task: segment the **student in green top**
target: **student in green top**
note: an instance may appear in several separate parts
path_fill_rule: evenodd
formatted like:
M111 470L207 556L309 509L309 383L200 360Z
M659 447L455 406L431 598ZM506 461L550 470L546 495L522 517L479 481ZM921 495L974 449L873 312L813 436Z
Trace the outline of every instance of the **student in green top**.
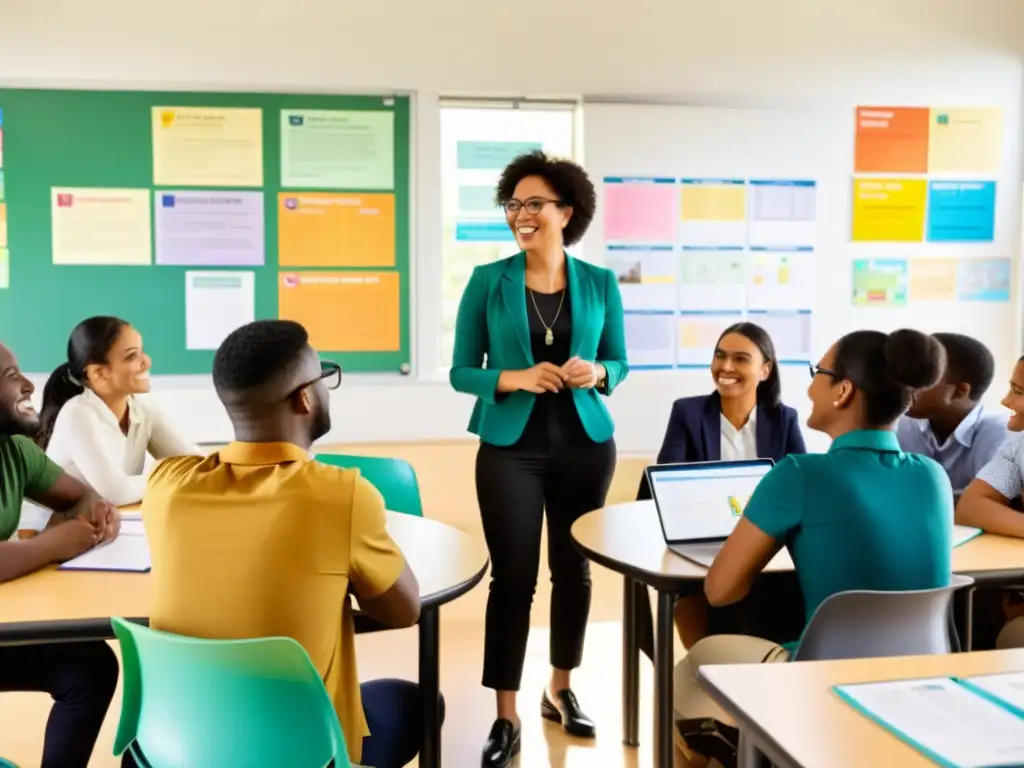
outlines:
M944 350L936 339L912 330L898 330L888 335L875 331L856 331L841 338L811 370L809 427L828 434L833 441L827 454L788 455L763 478L749 501L742 518L712 564L705 581L705 593L712 606L728 605L745 597L758 574L784 545L789 550L805 600L807 621L827 596L851 590L918 590L948 585L951 573L953 494L948 475L934 459L902 452L891 426L908 408L916 391L935 385L944 370ZM728 724L728 718L698 686L695 675L701 664L784 662L797 642L785 647L757 638L723 634L697 642L676 669L676 716L690 722L679 724L679 732L690 745L684 749L692 767L707 764L694 745L701 743L693 720L712 718Z
M118 510L48 459L30 437L38 429L39 419L30 401L34 386L21 372L11 351L0 343L0 582L8 581L80 554L97 544L116 537L121 523ZM41 768L86 768L116 686L119 668L114 654L105 641L12 646L0 646L0 691L47 691L55 701L47 722ZM26 540L10 539L15 534L25 497L56 512L40 535Z

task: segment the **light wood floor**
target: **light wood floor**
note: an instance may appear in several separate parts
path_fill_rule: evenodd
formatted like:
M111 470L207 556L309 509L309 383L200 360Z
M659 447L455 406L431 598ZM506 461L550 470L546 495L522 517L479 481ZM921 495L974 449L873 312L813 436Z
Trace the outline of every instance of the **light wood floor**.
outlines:
M641 748L629 749L621 744L620 671L621 578L602 568L594 567L594 594L584 664L574 678L574 688L589 715L598 723L598 739L590 743L565 736L557 726L539 719L538 699L546 681L550 592L549 574L542 563L532 618L532 629L522 688L520 711L523 722L523 750L518 766L568 768L592 765L633 767L651 765L651 713L653 709L650 665L642 658ZM476 589L442 610L441 682L448 713L443 735L443 765L467 768L479 765L480 749L494 716L492 695L479 684L482 665L483 619L487 588L485 579ZM336 451L401 457L410 461L417 471L426 515L456 526L478 537L483 552L473 481L474 442L347 446L335 446ZM0 694L0 754L26 768L38 765L49 700L44 694ZM416 678L417 638L414 629L376 634L356 640L361 678L390 677ZM621 457L608 502L633 499L644 459ZM113 768L120 763L110 754L120 710L117 692L91 763L94 768Z

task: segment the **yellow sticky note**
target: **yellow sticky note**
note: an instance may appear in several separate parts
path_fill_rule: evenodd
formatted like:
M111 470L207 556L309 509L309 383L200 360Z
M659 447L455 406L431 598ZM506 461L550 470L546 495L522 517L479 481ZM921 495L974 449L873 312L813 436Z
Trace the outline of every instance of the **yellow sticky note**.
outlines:
M910 260L908 280L910 301L952 301L956 300L958 260L954 258L923 258Z
M929 135L929 172L976 172L993 173L999 170L1001 163L1004 125L1003 110L998 108L958 108L952 109L932 108Z
M927 194L927 181L922 179L877 178L855 178L853 192L853 219L852 240L863 242L918 242L923 241Z
M262 110L258 108L209 108L160 106L152 108L152 127L154 183L159 186L192 186L261 187L263 182Z
M681 199L681 216L683 221L743 221L746 217L746 187L742 185L686 184L682 186Z
M51 192L52 256L54 264L127 265L148 265L152 262L151 192L147 189L79 188L53 188Z

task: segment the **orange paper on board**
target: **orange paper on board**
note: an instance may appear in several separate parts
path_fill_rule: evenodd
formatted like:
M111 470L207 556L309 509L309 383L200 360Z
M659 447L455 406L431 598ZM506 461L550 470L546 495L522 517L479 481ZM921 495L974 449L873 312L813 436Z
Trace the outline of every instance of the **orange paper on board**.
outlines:
M288 267L395 267L395 196L389 193L305 193L285 192L278 195L278 257L279 265Z
M282 272L279 277L278 294L279 318L300 322L309 333L311 345L320 352L379 352L400 350L400 275L395 272L312 272Z
M882 107L857 107L856 112L856 132L855 173L926 173L928 169L930 108Z

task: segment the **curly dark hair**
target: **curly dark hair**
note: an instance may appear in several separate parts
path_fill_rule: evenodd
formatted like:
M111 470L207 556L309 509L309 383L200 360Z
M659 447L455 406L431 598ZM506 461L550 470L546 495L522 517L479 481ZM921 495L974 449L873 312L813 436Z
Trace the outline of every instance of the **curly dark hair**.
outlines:
M302 325L292 321L272 319L251 322L236 329L227 336L215 353L212 369L214 387L220 395L236 395L254 390L283 374L299 359L308 344L308 333Z
M594 218L596 207L596 195L594 186L586 172L580 165L568 160L551 158L539 149L516 157L502 172L496 189L495 202L499 205L513 196L515 188L522 179L531 176L537 176L545 180L561 201L560 205L571 207L574 211L563 231L563 241L566 246L571 246L581 240Z

